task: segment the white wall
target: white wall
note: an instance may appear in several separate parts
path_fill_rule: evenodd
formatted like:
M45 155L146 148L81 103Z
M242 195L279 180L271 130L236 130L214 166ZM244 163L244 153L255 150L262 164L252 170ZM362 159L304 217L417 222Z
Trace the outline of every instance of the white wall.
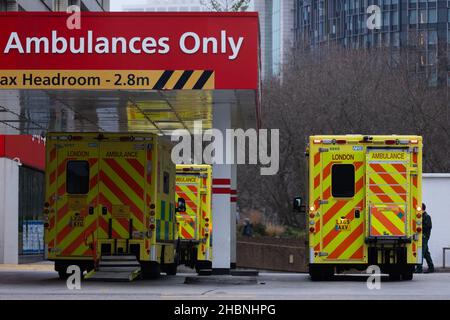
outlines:
M443 261L442 247L450 247L450 174L423 174L423 201L427 207L427 211L431 216L433 226L429 243L430 252L434 263L436 267L442 267ZM446 258L446 266L450 267L450 251L447 251ZM426 263L424 260L424 264L426 267Z
M19 168L16 162L5 158L0 158L0 264L3 263L18 264L18 218Z

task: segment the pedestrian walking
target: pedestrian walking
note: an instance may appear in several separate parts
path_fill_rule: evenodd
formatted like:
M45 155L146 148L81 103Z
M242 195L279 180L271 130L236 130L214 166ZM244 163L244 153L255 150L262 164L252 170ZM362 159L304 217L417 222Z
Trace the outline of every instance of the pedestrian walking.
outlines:
M422 264L417 267L416 272L421 274L423 271L422 265L423 263L423 259L425 259L427 263L428 267L427 273L434 273L434 266L429 249L428 243L431 235L432 225L432 221L430 215L426 211L426 206L423 202L422 207L423 214L422 216Z

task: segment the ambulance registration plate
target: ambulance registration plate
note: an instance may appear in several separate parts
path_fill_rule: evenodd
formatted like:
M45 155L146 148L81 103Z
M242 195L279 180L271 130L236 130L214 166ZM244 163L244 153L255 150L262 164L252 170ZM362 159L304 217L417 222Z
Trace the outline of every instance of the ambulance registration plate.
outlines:
M336 222L336 230L339 231L349 231L351 230L350 225L350 220L348 219L338 219Z

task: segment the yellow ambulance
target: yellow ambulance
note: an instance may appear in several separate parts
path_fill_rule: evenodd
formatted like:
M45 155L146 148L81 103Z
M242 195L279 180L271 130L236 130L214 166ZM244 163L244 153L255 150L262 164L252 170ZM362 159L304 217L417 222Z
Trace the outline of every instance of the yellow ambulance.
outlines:
M212 172L211 165L176 165L176 190L175 199L177 203L176 215L178 227L178 254L179 264L184 264L199 271L203 269L211 269L212 267L212 199Z
M321 280L329 278L336 273L353 268L364 270L371 265L377 265L382 273L387 273L393 279L412 280L415 266L422 263L422 205L421 193L422 161L422 137L413 135L321 135L310 137L307 151L309 184L306 214L308 239L309 272L313 280ZM302 198L298 197L294 201L294 208L300 212L302 206Z
M49 133L47 137L46 150L46 202L44 207L45 221L45 241L48 259L55 262L55 269L62 278L67 277L66 269L70 265L80 266L81 271L97 270L103 261L109 272L131 265L127 256L138 261L143 277L155 277L162 271L172 275L176 273L175 251L176 247L175 194L175 166L170 159L171 145L155 135L142 133ZM117 257L116 263L112 263L113 257Z

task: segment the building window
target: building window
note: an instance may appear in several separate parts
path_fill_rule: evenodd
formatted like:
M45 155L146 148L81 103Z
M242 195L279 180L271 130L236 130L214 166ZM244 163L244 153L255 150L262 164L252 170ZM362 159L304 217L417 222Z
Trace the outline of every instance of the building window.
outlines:
M416 24L417 22L417 10L410 10L409 13L409 23L412 24Z
M431 23L437 23L437 9L435 8L433 9L429 9L428 12L428 22Z
M89 191L89 165L88 161L70 161L67 163L66 178L66 188L67 188L66 192L69 194L87 194Z
M431 45L437 45L437 31L435 30L433 30L428 32L428 44Z
M332 196L335 198L350 198L354 196L355 192L355 167L351 164L334 164L332 167Z
M425 9L421 9L420 11L419 9L419 23L427 23L427 11Z

